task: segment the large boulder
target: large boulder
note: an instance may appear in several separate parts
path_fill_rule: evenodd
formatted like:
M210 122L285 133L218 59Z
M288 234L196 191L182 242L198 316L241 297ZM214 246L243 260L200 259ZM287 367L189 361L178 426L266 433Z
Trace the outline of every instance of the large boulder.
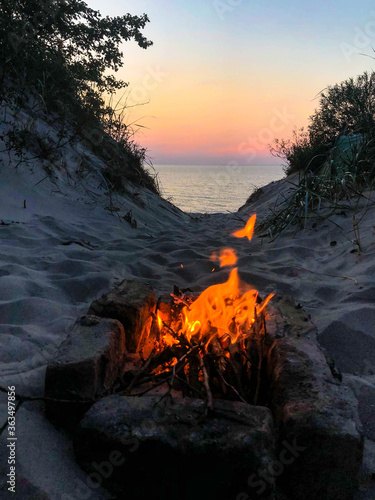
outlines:
M273 420L268 408L250 406L244 403L215 400L214 412L205 417L205 402L198 399L175 399L155 397L131 397L109 396L94 405L87 413L77 429L74 445L76 459L94 482L103 483L119 498L167 500L177 499L190 500L206 499L225 500L246 495L249 490L255 495L255 490L251 489L258 480L256 499L272 498L273 479L268 470L273 459L274 445Z
M327 363L324 352L316 343L307 339L298 339L284 338L275 341L268 355L268 368L270 387L270 398L279 430L279 455L289 457L284 460L280 483L286 487L290 498L312 500L320 498L327 500L347 500L352 498L356 483L356 479L363 457L363 441L361 424L358 417L357 408L358 403L352 391L338 382L333 376Z
M135 353L142 349L145 349L144 355L147 357L152 348L148 343L149 333L152 321L151 315L155 312L156 304L156 300L154 291L151 286L132 280L124 280L115 288L92 303L89 309L88 314L115 319L121 322L125 329L126 333L126 344L127 350L131 353Z
M60 346L56 356L47 368L45 383L46 411L51 419L63 422L66 419L73 421L81 416L88 407L99 398L110 394L116 381L122 375L126 358L125 337L124 327L117 320L105 319L94 316L83 316L76 322L67 338Z

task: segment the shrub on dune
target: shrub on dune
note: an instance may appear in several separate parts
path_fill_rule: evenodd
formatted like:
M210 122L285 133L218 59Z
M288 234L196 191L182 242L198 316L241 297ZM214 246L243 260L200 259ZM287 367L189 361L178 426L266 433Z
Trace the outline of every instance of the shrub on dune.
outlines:
M127 87L128 83L116 78L115 74L123 65L123 55L120 49L121 42L133 40L144 50L152 44L142 33L149 20L147 15L138 16L126 15L114 17L104 17L81 0L0 0L0 90L2 105L25 106L30 98L37 102L40 111L55 115L61 123L69 122L73 127L75 135L85 139L97 155L106 150L112 159L105 174L114 180L114 188L121 188L126 177L157 192L157 187L150 175L142 168L146 151L136 145L132 133L123 122L123 116L111 103L116 92ZM62 135L66 128L61 126ZM117 135L122 130L121 138Z

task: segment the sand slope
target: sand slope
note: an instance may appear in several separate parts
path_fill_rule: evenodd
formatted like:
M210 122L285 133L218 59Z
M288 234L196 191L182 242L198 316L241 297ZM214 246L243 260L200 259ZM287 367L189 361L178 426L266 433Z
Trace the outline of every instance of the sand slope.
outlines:
M221 269L209 259L211 253L225 247L235 248L239 258L238 265L242 279L256 286L262 295L271 292L289 294L305 308L318 328L318 340L328 351L345 374L344 379L355 391L360 401L360 410L367 438L375 440L374 412L375 408L375 269L374 206L369 207L359 223L363 252L358 252L354 242L352 214L349 210L317 225L296 233L294 227L274 242L259 234L251 241L233 238L230 233L244 225L250 215L256 212L260 221L291 186L283 180L267 186L257 200L237 213L190 217L148 191L130 185L128 194L113 200L116 211L108 211L109 199L95 170L83 180L74 175L74 160L69 161L68 170L57 170L55 178L47 178L42 164L37 162L15 169L4 154L0 163L1 196L0 201L0 386L15 385L20 394L42 396L46 366L78 316L86 312L91 302L125 278L135 278L151 284L157 292L172 292L174 285L199 291L212 284L226 281L229 269ZM48 482L49 498L61 498L63 478L54 485ZM46 492L43 475L39 476L33 471L33 485ZM55 431L46 423L42 425L46 438L54 439ZM137 224L136 230L123 218L130 210ZM35 409L33 418L39 421L43 417ZM29 456L30 450L24 442L24 457ZM44 450L44 458L48 461L48 450Z

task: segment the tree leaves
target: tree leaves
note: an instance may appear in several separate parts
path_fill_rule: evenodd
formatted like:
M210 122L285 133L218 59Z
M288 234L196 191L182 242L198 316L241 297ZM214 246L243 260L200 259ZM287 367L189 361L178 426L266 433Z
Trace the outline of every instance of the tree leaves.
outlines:
M0 30L1 34L0 57L0 82L10 77L12 81L22 80L21 83L33 86L39 91L41 73L47 76L46 84L48 91L42 90L47 96L50 106L56 101L65 101L72 106L89 106L95 115L99 116L104 112L102 94L107 93L111 94L127 86L126 82L107 75L108 70L116 72L123 66L123 55L119 48L122 42L133 39L144 49L153 44L141 33L149 21L146 14L137 17L129 14L113 17L102 17L99 11L92 10L85 2L78 0L0 0Z

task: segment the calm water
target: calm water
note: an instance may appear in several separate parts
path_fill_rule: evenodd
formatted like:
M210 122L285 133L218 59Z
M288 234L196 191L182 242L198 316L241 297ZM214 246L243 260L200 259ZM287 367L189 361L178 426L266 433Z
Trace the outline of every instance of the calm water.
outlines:
M191 212L209 213L235 211L244 204L249 196L257 187L261 187L284 176L281 166L237 166L233 167L223 166L153 165L158 173L163 195L184 211Z

